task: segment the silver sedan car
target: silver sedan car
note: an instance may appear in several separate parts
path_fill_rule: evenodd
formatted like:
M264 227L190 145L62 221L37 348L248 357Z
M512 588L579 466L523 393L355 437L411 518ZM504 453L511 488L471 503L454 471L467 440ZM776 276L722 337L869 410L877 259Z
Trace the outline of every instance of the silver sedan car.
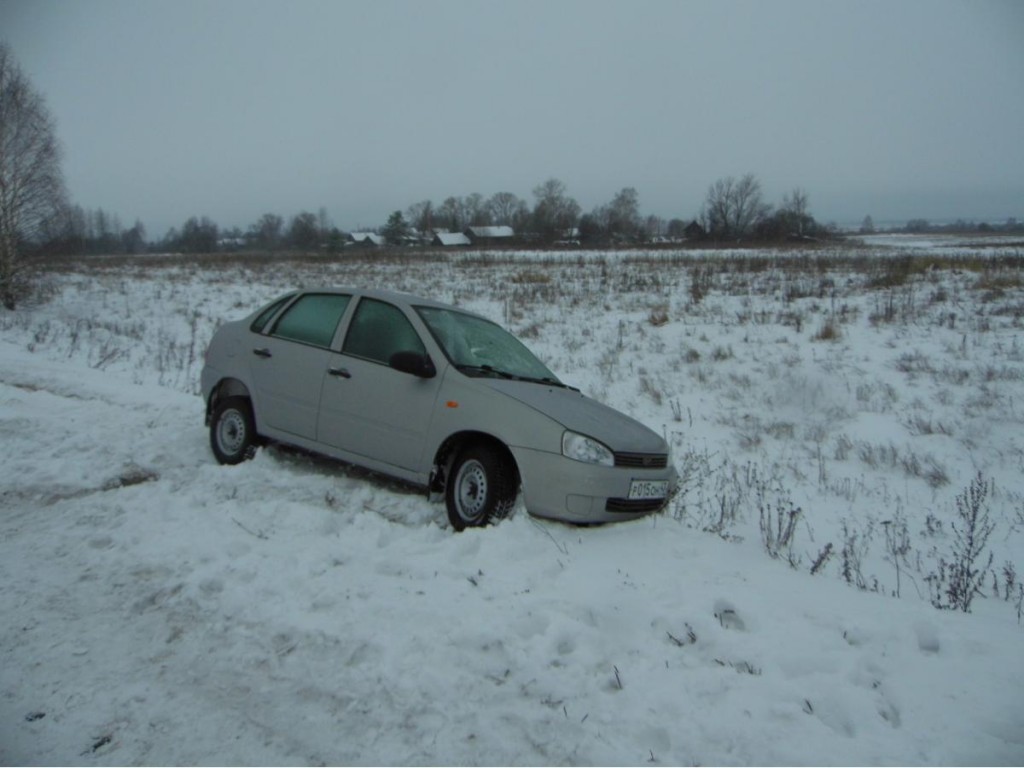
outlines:
M484 317L426 299L386 291L339 288L298 291L284 295L244 319L220 326L209 346L201 378L212 451L219 462L232 465L253 456L257 445L267 439L290 444L411 482L445 498L449 521L456 531L498 520L509 513L521 488L525 508L534 515L584 524L635 518L663 508L677 480L665 440L646 426L564 384L515 337Z

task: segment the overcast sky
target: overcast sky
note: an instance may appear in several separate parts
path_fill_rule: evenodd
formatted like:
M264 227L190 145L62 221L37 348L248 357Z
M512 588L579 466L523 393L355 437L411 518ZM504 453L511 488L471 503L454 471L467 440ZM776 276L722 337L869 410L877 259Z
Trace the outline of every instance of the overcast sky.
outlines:
M624 186L637 188L643 214L688 218L697 214L711 182L754 172L772 204L795 186L807 190L812 214L822 222L924 218L1024 219L1024 2L1009 0L682 2L531 0L303 2L0 0L0 33L52 111L65 152L64 172L74 202L118 214L126 228L140 218L152 238L196 215L245 230L266 211L285 216L325 207L336 225L346 229L383 224L390 212L421 200L510 191L533 202L532 189L549 177L560 178L585 211L607 202Z

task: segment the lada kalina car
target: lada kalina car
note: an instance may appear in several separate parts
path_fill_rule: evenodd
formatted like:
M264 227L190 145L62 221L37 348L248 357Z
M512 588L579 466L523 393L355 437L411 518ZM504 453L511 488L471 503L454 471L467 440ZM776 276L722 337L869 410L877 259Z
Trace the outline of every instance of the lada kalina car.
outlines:
M533 515L580 523L596 523L636 518L663 508L677 480L665 440L643 424L566 386L512 334L484 317L435 301L386 291L334 288L297 291L282 296L244 319L221 325L208 347L201 379L212 450L219 463L236 464L252 456L260 443L267 440L289 444L407 481L445 498L449 522L457 530L498 520L508 514L521 490L524 507Z

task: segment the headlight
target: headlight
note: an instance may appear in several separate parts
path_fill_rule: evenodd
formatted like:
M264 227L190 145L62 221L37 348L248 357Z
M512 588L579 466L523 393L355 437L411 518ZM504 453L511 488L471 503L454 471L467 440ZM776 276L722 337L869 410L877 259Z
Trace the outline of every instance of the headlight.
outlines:
M576 433L567 430L563 435L562 444L562 452L564 456L582 462L607 466L614 466L614 455L605 445L589 437Z

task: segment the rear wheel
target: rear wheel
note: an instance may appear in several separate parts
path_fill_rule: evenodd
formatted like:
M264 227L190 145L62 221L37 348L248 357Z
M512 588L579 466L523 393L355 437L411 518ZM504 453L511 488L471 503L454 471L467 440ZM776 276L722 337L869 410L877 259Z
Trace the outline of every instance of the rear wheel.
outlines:
M515 472L509 459L493 447L486 445L471 445L462 451L455 460L446 487L446 503L449 520L455 531L461 531L468 527L483 526L506 517L514 504L516 492Z
M257 444L257 437L250 402L246 397L235 396L223 399L214 406L210 424L210 441L213 452L219 463L231 465L239 463L253 457Z

